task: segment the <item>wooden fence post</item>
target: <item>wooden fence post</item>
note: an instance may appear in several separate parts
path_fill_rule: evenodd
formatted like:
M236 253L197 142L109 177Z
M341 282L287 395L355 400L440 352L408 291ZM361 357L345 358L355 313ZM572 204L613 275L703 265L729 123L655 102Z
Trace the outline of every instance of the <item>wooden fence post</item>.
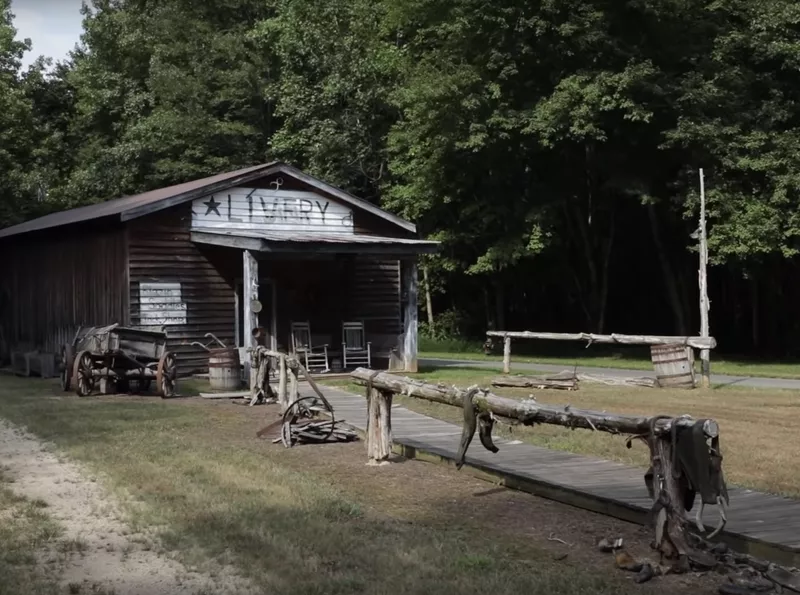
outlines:
M281 413L285 412L290 403L287 392L287 370L286 357L282 354L278 359L279 384L278 389L278 398L280 405Z
M297 400L299 397L298 378L297 371L292 367L287 366L288 370L289 382L289 399L286 405L288 405Z
M504 340L503 365L503 371L506 375L510 373L511 355L511 337L505 335Z
M373 389L368 392L368 415L366 435L366 443L368 455L368 465L384 465L389 463L388 459L391 453L392 447L391 419L392 392Z

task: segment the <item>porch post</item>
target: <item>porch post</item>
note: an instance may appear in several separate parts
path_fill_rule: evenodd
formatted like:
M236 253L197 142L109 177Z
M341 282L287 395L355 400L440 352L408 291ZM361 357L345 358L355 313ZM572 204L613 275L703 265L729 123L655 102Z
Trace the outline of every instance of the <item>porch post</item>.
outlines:
M241 298L243 301L243 347L246 349L253 346L253 336L252 331L258 326L258 314L252 311L251 306L252 301L258 298L258 263L250 251L244 249L243 254L243 295ZM257 371L250 366L250 358L246 357L244 362L245 377L249 379L251 388L253 385L254 375Z
M418 353L418 274L416 258L410 258L401 262L401 291L406 295L404 325L403 358L406 372L414 373L418 371L417 357Z

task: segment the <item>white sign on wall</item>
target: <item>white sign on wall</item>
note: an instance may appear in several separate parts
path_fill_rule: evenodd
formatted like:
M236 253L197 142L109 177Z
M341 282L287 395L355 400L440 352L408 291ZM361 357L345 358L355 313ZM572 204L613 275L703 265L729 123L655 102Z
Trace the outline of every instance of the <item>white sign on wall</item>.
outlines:
M330 200L314 192L274 189L260 189L236 187L217 194L209 195L194 200L192 204L192 229L218 228L223 229L242 229L260 231L295 231L305 233L331 233L354 234L353 211L344 205Z
M182 300L180 283L139 282L140 326L185 325L187 316L187 306Z

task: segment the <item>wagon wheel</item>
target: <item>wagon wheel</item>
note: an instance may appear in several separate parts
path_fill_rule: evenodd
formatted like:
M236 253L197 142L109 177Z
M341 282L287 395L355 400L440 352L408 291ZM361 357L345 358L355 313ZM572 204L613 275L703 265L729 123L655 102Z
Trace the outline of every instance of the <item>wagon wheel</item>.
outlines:
M74 360L73 371L73 381L75 385L76 394L81 397L90 395L94 389L95 383L95 379L92 373L93 372L94 364L90 351L81 351Z
M169 398L174 396L177 376L177 368L175 355L170 352L165 352L161 357L158 364L156 379L157 386L159 393L162 398Z
M61 350L60 371L60 377L62 389L66 392L71 389L73 379L74 353L74 349L72 345L63 345Z
M315 411L311 409L306 405L306 401L312 401L312 404L320 400L315 396L306 396L298 399L290 404L284 412L282 418L283 422L281 432L281 437L283 445L287 448L291 448L295 443L292 433L292 427L301 418L310 418L314 416ZM333 433L336 423L333 409L327 401L323 402L324 407L323 411L330 417L330 423L327 434L323 437L320 437L320 442L326 442Z

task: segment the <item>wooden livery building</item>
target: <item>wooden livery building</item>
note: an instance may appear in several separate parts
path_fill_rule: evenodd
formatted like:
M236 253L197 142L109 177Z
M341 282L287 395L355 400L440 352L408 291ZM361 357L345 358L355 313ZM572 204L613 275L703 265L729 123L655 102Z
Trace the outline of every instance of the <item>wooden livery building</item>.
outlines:
M0 329L8 349L58 353L62 345L71 341L78 327L113 324L166 330L182 375L207 371L208 357L201 345L211 342L210 333L228 345L249 346L254 326L266 329L268 347L304 354L315 371L353 366L369 358L372 366L417 370L417 254L436 251L437 243L417 239L415 225L283 163L270 163L54 214L0 231Z

